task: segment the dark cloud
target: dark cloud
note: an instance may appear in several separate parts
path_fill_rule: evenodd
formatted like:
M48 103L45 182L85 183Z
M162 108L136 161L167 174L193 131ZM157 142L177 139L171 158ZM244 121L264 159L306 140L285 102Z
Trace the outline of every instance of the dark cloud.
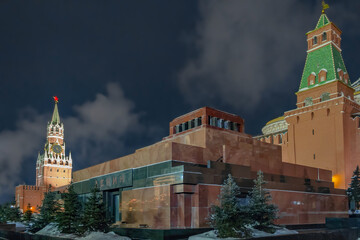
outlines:
M196 46L198 53L196 57L189 59L179 75L178 80L182 92L188 101L193 104L215 102L219 102L232 106L237 109L244 109L248 111L254 109L264 100L263 96L268 92L276 91L287 81L299 81L299 76L294 77L292 73L295 68L304 64L304 54L306 46L304 27L310 30L315 27L314 12L319 13L320 5L312 7L310 2L295 0L277 0L273 1L255 0L247 0L241 1L232 0L228 1L201 1L200 6L201 17L197 24L197 32L193 42ZM318 18L320 14L315 14Z
M108 151L112 152L121 153L125 144L127 134L134 133L139 133L142 129L139 120L140 114L134 112L134 103L126 98L120 86L114 83L108 83L105 94L98 93L94 100L75 106L75 115L60 119L64 122L65 132L65 140L67 144L67 151L71 150L76 153L73 157L75 165L83 165L88 166L99 162L109 156ZM35 161L38 151L41 150L45 140L46 123L50 118L50 113L40 114L32 109L25 109L21 113L16 125L16 129L12 131L4 131L0 132L0 196L4 197L13 194L15 185L21 183L22 178L20 174L22 166L28 159L32 159L35 168ZM61 101L59 107L61 116Z

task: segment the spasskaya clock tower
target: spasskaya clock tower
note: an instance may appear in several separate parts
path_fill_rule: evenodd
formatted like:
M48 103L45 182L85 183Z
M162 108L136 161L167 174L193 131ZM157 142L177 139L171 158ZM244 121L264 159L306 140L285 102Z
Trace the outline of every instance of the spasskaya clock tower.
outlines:
M47 140L45 144L43 155L39 152L36 165L36 186L46 186L47 188L50 186L54 188L70 184L71 183L72 169L72 161L71 152L67 157L65 153L64 130L64 126L60 119L58 108L58 98L54 96L55 105L51 121L47 125Z

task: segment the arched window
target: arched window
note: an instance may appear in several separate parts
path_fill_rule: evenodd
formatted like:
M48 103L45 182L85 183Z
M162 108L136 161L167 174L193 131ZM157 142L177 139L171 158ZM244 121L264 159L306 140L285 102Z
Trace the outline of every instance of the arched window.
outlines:
M51 160L49 158L48 163L51 164Z
M313 71L308 77L308 86L310 86L315 84L316 75Z
M57 161L55 159L53 163L56 164L57 164Z
M68 165L68 161L67 162L66 160L65 165Z
M307 97L304 101L305 106L309 106L313 105L313 102L311 97Z
M321 69L319 73L319 82L323 82L326 81L327 74L327 70L325 69Z
M323 92L320 98L321 102L326 101L330 99L330 93L326 92L324 94Z
M325 31L322 35L322 41L326 41L327 39L327 34Z
M316 45L318 43L317 36L314 36L313 41L313 45Z
M63 165L63 161L60 161L60 165Z

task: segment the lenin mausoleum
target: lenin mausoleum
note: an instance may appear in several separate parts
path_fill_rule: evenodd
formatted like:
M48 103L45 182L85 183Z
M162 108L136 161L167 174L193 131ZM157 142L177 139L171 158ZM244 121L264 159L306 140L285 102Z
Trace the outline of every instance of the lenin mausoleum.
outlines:
M245 121L239 116L209 107L204 107L178 117L171 121L169 127L169 135L154 144L137 150L132 154L95 165L72 173L72 157L65 154L64 127L60 120L56 100L53 116L47 127L47 137L44 151L39 153L36 165L36 186L19 185L16 189L16 202L21 209L25 209L28 203L34 206L39 206L44 193L51 184L53 191L63 189L72 181L81 201L85 201L92 188L99 186L104 198L109 219L121 227L128 228L170 229L199 228L209 227L207 221L210 205L216 204L221 185L230 172L243 192L240 198L246 198L258 170L263 171L272 200L279 207L278 224L311 224L324 223L326 217L347 217L349 208L346 192L354 170L360 163L360 131L359 127L360 101L357 81L352 85L341 54L341 31L323 12L314 29L306 34L307 52L303 74L299 76L300 84L297 94L296 108L285 112L282 116L268 122L262 130L263 135L254 137L245 133Z

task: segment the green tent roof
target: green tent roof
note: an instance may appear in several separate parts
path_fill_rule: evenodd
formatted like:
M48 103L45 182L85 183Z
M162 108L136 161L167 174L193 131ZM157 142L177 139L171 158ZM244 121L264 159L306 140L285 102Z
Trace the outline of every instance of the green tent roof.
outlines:
M328 24L329 22L330 24L330 21L326 14L325 13L321 14L321 15L317 24L315 30L320 28Z
M303 73L300 85L299 90L300 91L306 90L329 82L335 80L339 80L338 70L343 70L343 72L347 72L341 53L336 47L329 43L329 44L308 53L307 56ZM319 72L323 69L327 70L327 75L326 80L320 83L318 77ZM314 85L308 86L308 77L313 73L315 73L316 77ZM352 85L351 84L349 79L348 86Z

